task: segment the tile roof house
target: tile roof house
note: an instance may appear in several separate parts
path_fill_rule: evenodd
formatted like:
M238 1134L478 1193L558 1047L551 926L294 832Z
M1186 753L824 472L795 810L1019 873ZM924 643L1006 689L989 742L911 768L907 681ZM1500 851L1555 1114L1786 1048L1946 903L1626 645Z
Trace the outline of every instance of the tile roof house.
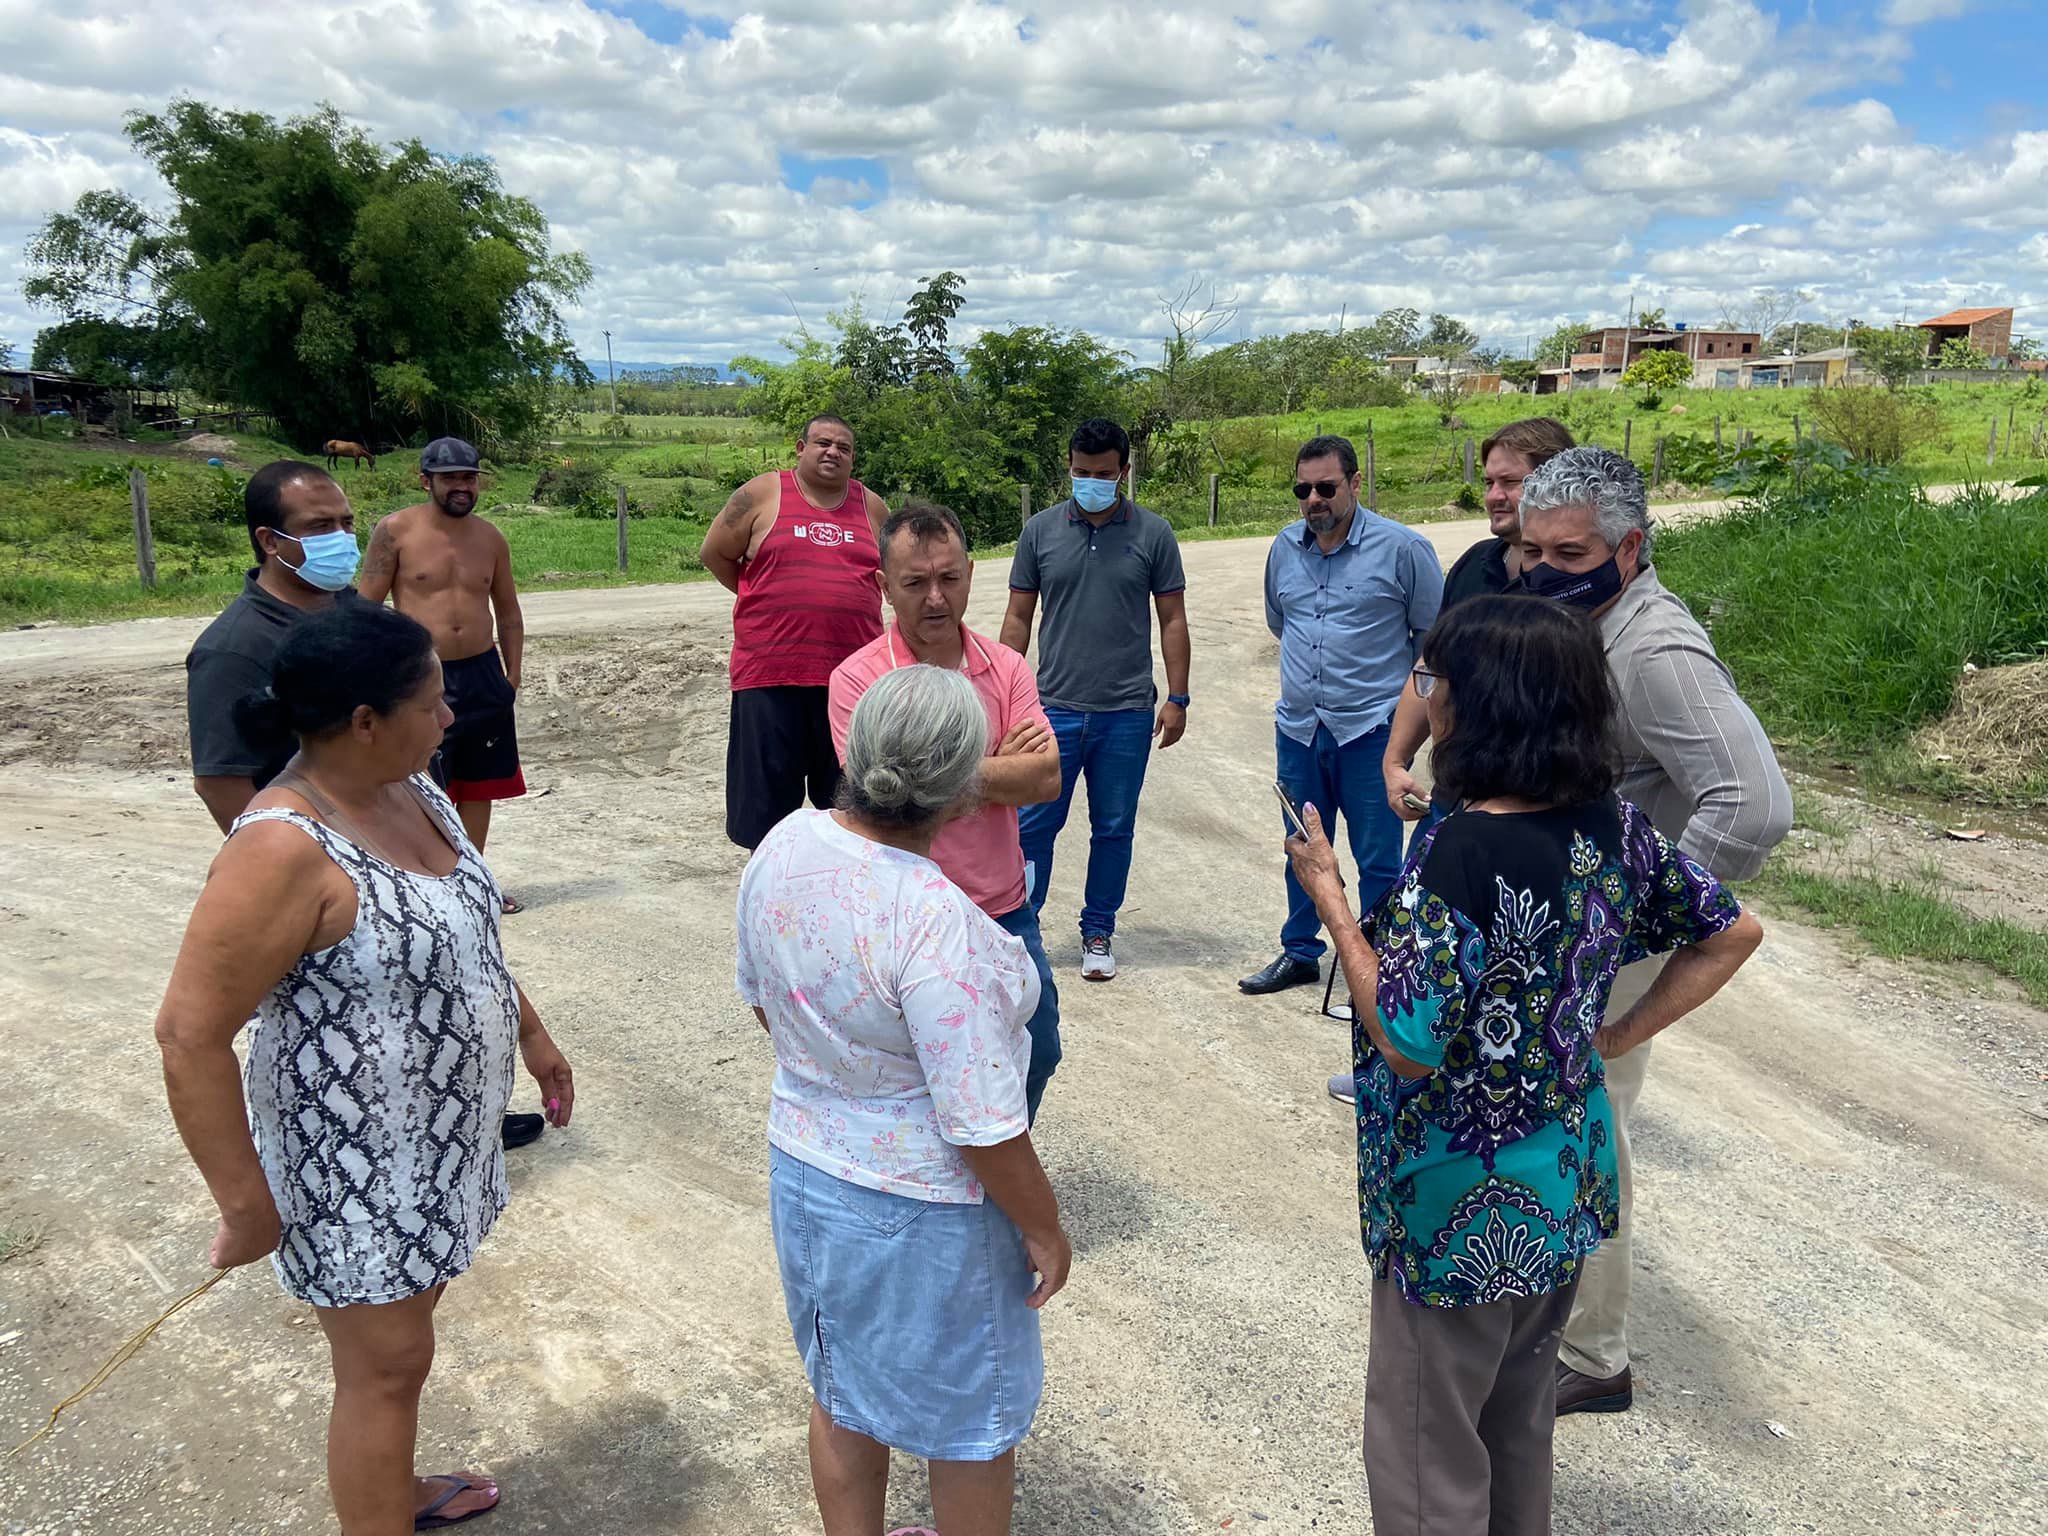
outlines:
M2009 354L2014 312L2012 307L1971 307L1957 309L1931 319L1918 322L1916 327L1929 333L1928 351L1930 358L1937 356L1943 343L1951 339L1964 339L1977 351L1990 358L2004 358Z

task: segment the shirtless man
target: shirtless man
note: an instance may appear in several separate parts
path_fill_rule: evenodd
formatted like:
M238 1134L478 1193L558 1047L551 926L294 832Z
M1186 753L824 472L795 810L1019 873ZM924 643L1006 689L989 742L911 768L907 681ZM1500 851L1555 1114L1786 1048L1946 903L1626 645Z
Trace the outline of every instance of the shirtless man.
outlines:
M835 667L882 633L878 592L879 532L890 511L882 499L853 478L853 430L837 416L820 415L807 422L798 439L796 468L757 475L736 490L705 536L699 558L735 596L726 795L728 838L748 850L808 796L820 810L832 806L841 774L828 711L828 686Z
M455 718L444 737L439 762L467 835L483 851L494 801L524 795L526 788L518 757L513 710L521 673L524 630L506 538L493 524L473 517L480 481L477 449L463 440L446 436L429 444L421 453L421 482L431 501L393 512L376 525L358 585L361 597L379 603L389 595L398 609L428 627L443 665L447 702ZM505 913L519 912L520 904L507 896Z

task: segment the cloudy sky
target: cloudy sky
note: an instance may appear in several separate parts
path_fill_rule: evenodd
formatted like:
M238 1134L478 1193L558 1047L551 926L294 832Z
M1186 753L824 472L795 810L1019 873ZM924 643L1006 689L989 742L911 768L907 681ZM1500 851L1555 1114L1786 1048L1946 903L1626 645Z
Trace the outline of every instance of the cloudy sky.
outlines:
M761 350L853 296L892 316L921 277L950 267L968 278L962 325L1069 324L1156 356L1162 295L1196 279L1239 301L1230 336L1334 323L1396 305L1448 310L1504 346L1573 318L1619 321L1629 297L1701 324L1758 285L1814 288L1811 317L1920 318L1962 303L2017 303L2019 330L2048 333L2048 117L2037 85L2048 14L2032 0L1560 0L1350 0L1045 0L798 0L751 9L715 0L302 0L174 6L119 0L0 0L0 335L22 348L42 323L20 298L22 245L41 218L96 185L163 194L120 135L121 114L181 96L285 115L330 101L378 137L491 155L598 273L571 325L587 356L601 359L607 326L620 359L717 362Z

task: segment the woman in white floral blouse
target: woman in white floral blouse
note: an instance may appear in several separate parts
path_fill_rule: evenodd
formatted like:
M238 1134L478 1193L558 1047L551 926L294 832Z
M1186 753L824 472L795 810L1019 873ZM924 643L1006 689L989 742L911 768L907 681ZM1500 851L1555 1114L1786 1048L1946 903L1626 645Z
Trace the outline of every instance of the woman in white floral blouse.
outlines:
M927 856L935 833L952 816L971 808L988 729L978 694L961 674L915 665L885 675L863 695L851 719L838 809L793 813L765 837L746 870L738 896L738 989L773 1037L777 1060L769 1119L772 1223L791 1328L814 1393L809 1442L814 1487L828 1532L882 1531L890 1447L928 1459L935 1523L950 1536L1000 1536L1010 1530L1015 1448L1029 1430L1043 1385L1038 1309L1065 1284L1072 1256L1053 1194L1028 1136L1025 1085L1039 976L1022 942L999 929Z

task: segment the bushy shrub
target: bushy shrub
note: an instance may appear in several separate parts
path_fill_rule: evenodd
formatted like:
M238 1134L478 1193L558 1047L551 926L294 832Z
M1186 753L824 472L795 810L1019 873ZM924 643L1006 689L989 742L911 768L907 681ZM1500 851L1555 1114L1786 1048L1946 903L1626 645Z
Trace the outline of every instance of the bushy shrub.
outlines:
M564 461L545 470L536 484L535 499L543 505L566 508L591 516L615 515L610 478L605 465L591 459Z
M1866 464L1887 465L1900 464L1915 449L1940 439L1945 430L1942 410L1933 400L1916 391L1865 387L1843 387L1814 391L1809 412L1823 435Z

